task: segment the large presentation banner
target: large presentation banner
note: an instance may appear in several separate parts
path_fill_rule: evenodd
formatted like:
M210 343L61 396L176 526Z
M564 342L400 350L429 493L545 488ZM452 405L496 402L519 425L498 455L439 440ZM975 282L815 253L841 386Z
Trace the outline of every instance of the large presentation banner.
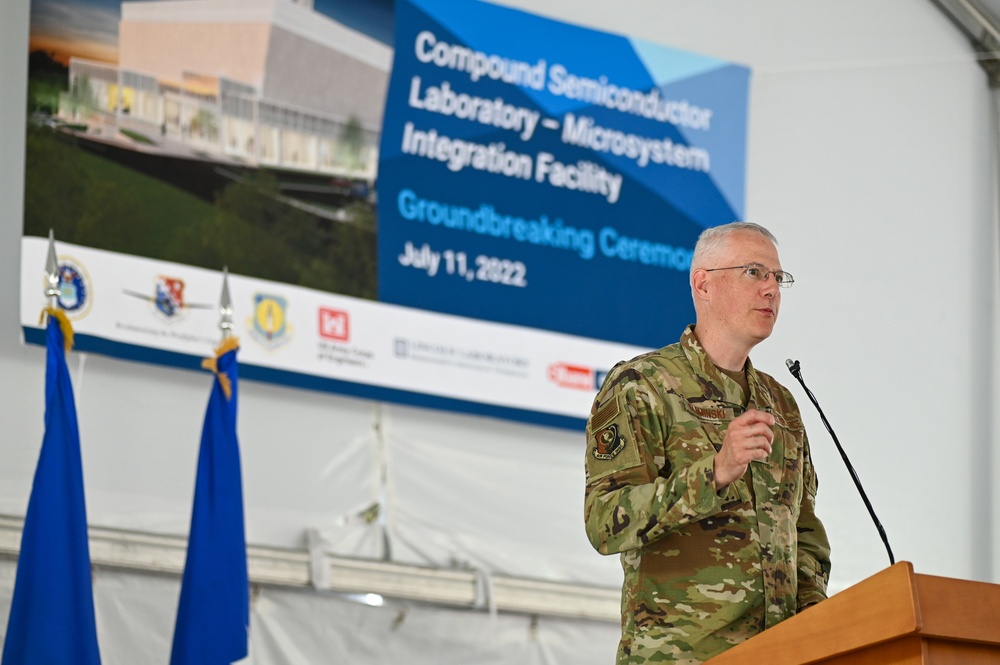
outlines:
M29 89L33 112L27 129L25 236L22 241L21 322L27 342L45 344L39 321L49 228L56 232L62 306L73 321L79 351L196 369L217 343L223 265L228 267L243 378L570 428L581 427L604 374L615 362L673 341L694 317L687 277L695 240L703 228L743 218L749 69L739 65L477 1L397 0L392 43L370 25L350 25L358 7L347 0L311 4L280 0L147 0L116 3L94 0L33 0ZM88 51L67 16L94 21L90 35L104 34Z
M379 296L381 301L658 348L694 319L687 277L694 243L703 228L742 219L749 70L744 67L634 39L577 27L485 3L414 0L397 4L396 45L381 142L379 178Z

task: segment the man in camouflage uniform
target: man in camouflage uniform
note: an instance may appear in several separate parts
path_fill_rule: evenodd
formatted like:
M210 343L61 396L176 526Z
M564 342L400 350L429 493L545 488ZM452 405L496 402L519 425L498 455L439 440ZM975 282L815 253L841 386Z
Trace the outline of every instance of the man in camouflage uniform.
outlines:
M765 228L746 222L707 229L698 240L692 261L691 280L697 323L686 328L679 342L617 365L608 375L594 403L587 430L585 521L588 538L601 554L620 553L624 574L621 635L617 665L648 663L698 664L825 598L830 565L828 539L814 509L817 482L801 417L790 391L751 365L748 352L771 334L778 313L781 287L791 285L791 276L781 271L774 238Z

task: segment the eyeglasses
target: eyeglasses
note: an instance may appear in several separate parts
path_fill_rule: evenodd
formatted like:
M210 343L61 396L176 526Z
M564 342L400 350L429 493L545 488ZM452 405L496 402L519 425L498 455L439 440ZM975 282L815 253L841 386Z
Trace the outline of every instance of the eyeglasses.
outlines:
M756 281L766 281L769 275L774 275L776 283L781 287L786 288L790 287L794 282L794 278L790 273L780 270L771 270L757 262L744 265L710 269L706 269L706 272L737 269L744 271L746 275Z

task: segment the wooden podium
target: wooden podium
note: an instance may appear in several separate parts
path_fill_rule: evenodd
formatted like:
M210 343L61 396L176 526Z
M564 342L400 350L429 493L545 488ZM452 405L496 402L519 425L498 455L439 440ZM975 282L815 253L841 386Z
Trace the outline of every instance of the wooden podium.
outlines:
M1000 585L915 574L910 562L900 562L707 661L705 665L802 665L809 664L840 665L1000 665Z

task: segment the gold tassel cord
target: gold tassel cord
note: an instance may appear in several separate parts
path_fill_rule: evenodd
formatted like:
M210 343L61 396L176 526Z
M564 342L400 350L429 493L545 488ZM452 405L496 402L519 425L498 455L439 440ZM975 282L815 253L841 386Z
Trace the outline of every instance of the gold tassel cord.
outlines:
M40 325L44 323L46 315L56 318L58 322L63 336L64 344L64 350L68 352L73 347L74 339L74 331L71 323L64 311L60 309L52 307L45 307L40 316Z
M211 358L207 358L203 359L201 364L202 368L212 372L216 375L227 401L231 399L232 393L232 386L230 378L223 372L219 372L217 361L219 357L232 350L238 349L239 345L238 337L229 337L223 341L215 351L215 356Z

